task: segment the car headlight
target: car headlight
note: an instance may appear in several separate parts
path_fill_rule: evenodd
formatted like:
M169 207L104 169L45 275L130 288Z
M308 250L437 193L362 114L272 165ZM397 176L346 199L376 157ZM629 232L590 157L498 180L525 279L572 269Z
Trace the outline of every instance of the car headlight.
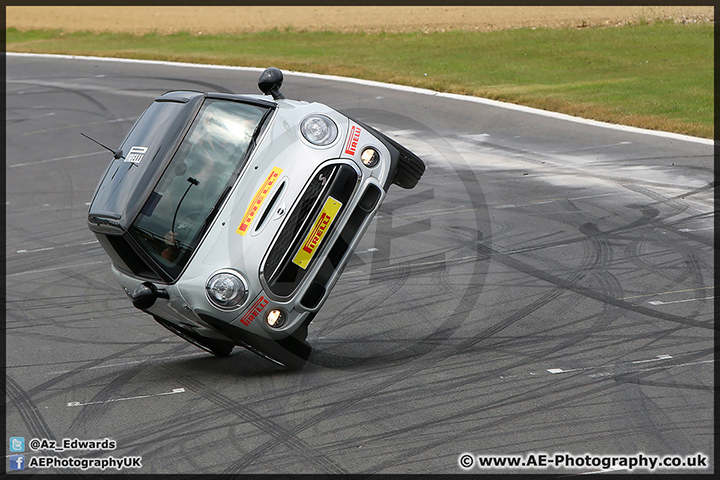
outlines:
M334 121L325 115L311 115L304 119L301 124L300 129L303 136L308 142L318 146L326 146L332 144L336 139L338 135L338 129Z
M243 304L247 298L248 294L248 289L246 281L239 272L232 270L222 270L213 274L208 280L206 284L206 294L210 302L219 309L230 310L237 308Z

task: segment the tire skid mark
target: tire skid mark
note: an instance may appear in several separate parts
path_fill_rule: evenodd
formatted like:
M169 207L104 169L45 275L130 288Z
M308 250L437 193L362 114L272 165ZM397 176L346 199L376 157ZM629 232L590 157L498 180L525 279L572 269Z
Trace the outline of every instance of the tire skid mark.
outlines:
M29 431L34 437L51 439L55 438L52 432L29 394L23 390L17 382L8 373L4 374L9 400L6 408L16 407Z
M377 310L388 301L393 302L385 308L384 313L389 314L407 312L407 305L400 303L394 303L393 297L405 284L409 278L417 279L432 275L438 275L444 279L448 263L452 265L453 261L435 261L425 262L424 259L437 259L438 253L434 250L430 255L405 261L400 257L400 261L388 267L381 267L383 272L382 281L377 290L378 294L369 295L360 300L355 299L356 293L355 289L349 292L334 292L334 298L338 300L349 296L353 303L344 310L344 323L333 328L333 324L325 324L321 333L324 337L347 324L352 324L360 321ZM348 366L357 366L363 360L356 357L350 358L346 356L342 357L328 352L321 352L319 359L317 355L311 359L313 363L325 366L337 367L341 365ZM390 358L395 358L409 354L417 355L417 348L410 347L406 349L397 349L390 355L373 355L375 361L384 363ZM426 301L432 303L443 299L441 294L434 292L425 297ZM414 314L423 317L419 311L424 305L413 304ZM367 338L371 338L377 334L371 332ZM357 342L362 343L366 338L359 338ZM366 321L374 321L371 317Z
M635 208L642 212L641 218L627 225L607 231L602 232L593 224L587 223L581 226L581 233L591 236L595 240L609 241L611 238L614 242L627 240L629 243L625 245L626 258L632 263L646 270L660 275L670 280L675 284L679 284L692 277L694 286L700 288L705 286L702 274L702 266L694 251L681 242L674 238L663 238L663 242L671 244L673 252L685 258L682 268L673 268L672 273L668 273L665 268L658 268L644 259L639 252L642 244L658 242L651 235L662 221L659 217L659 210L647 205L631 205L630 208ZM630 232L643 227L646 233L639 236L616 235L621 232ZM618 291L614 294L604 292L609 296L622 299L623 295ZM670 216L682 213L676 210Z
M599 282L600 292L608 298L620 298L624 297L624 293L622 285L615 275L609 270L613 260L612 249L610 244L609 235L602 234L596 226L592 223L585 223L579 227L580 232L588 237L588 241L592 244L594 252L594 258L582 270L587 270L591 278ZM643 220L638 220L630 225L639 224ZM604 307L609 306L605 303ZM603 326L609 326L609 322L608 324Z
M584 385L578 385L568 381L562 388L556 388L564 382L557 381L530 391L510 396L499 401L481 406L474 406L454 413L445 417L427 423L429 427L439 422L454 423L460 420L467 421L467 417L487 415L495 410L527 404L532 405L534 401L547 399L552 393L554 397L537 406L521 411L514 410L513 416L514 420L543 414L549 410L587 398L597 394L604 393L616 388L615 382L591 379ZM473 424L471 432L461 430L449 435L444 435L442 439L425 443L421 446L403 452L402 460L410 459L426 454L436 448L441 447L449 443L450 437L465 439L479 428L478 424ZM398 460L392 459L375 465L362 473L370 475L378 473L387 468L397 466ZM494 428L507 422L506 418L502 415L481 425L482 431L490 431ZM419 424L413 427L420 428L427 425ZM577 390L589 388L590 389L572 393Z
M714 328L711 322L703 322L656 310L622 300L616 299L587 287L582 286L573 282L533 267L482 243L478 243L477 248L480 253L493 255L494 259L507 266L567 290L569 290L589 298L627 310L651 317L684 325L713 330Z
M629 415L622 419L622 423L617 423L618 427L641 433L642 437L649 440L648 448L652 451L687 451L692 448L692 444L688 440L685 434L671 420L665 408L661 408L655 399L648 395L647 390L642 388L639 383L627 382L618 382L616 378L612 377L617 389L617 399L634 412L634 415ZM618 446L622 449L622 441Z
M562 288L555 288L538 299L505 319L485 329L481 332L457 346L431 357L421 355L409 368L380 382L374 386L333 405L329 406L325 411L303 422L292 430L296 435L303 431L307 430L371 397L403 380L431 367L445 360L468 350L477 344L494 336L501 331L553 301L566 291ZM243 472L264 451L271 446L269 442L259 446L229 468L225 472L230 475L236 472ZM571 276L571 281L577 281L582 275L582 268ZM572 345L577 339L567 340L566 345ZM517 365L524 365L526 361L520 361ZM489 258L490 254L486 252L483 257ZM477 234L477 238L482 238L482 234ZM431 422L436 424L436 419Z
M442 338L448 334L441 330L436 330L428 336L407 342L407 345L400 343L397 339L383 338L383 334L374 330L369 330L366 336L360 337L354 336L353 344L362 350L373 344L388 342L393 346L391 353L382 353L374 350L371 355L351 355L352 347L343 348L344 352L341 356L332 352L340 343L324 342L332 348L325 350L321 348L316 349L310 359L311 363L329 368L341 368L345 370L354 370L372 365L384 365L419 357L442 344L442 340L437 335L442 331ZM378 315L392 316L407 314L408 306L404 303L398 303L383 295L387 292L396 293L395 285L401 287L394 274L388 278L394 281L369 305L356 303L355 309L359 312L347 311L350 319L336 328L340 328L347 324L364 321L375 323ZM413 317L429 319L433 314L432 309L437 303L448 299L440 292L435 291L421 298L412 302ZM415 268L408 268L406 264L397 265L398 270L407 272L401 275L402 283L413 274L428 274L436 271L436 276L445 277L446 270L444 262L435 266L429 271L427 266L421 271ZM334 331L332 324L321 332L324 337ZM387 301L392 302L379 313L380 306ZM438 288L438 283L432 283L434 291ZM442 281L436 277L433 282Z
M495 151L505 153L509 156L534 165L542 165L544 169L543 173L561 176L580 176L608 181L625 187L627 183L627 177L591 172L583 166L576 166L572 164L557 164L557 154L551 153L546 153L502 145L485 141L473 143L475 149L479 148L483 151L491 154ZM663 187L674 186L684 189L685 185L656 181L639 179L635 178L632 183L652 187ZM691 190L687 193L692 195L714 188L715 181L708 184L708 185ZM638 159L628 158L627 161L653 160L678 157L663 157ZM455 138L462 142L467 142L467 137L455 135L447 135L446 138ZM712 174L712 170L702 167L695 167L694 169ZM698 155L694 158L707 158L709 155ZM514 168L506 171L509 172L514 171ZM496 169L495 174L501 171Z
M641 207L635 207L642 210L642 217L636 221L626 225L604 232L600 231L595 224L586 221L579 229L580 235L574 237L566 238L529 247L519 248L514 249L510 252L503 252L507 255L515 253L525 253L554 248L559 247L565 247L580 243L587 241L588 236L601 235L616 235L627 230L631 230L646 225L652 225L652 209L645 210ZM577 213L578 222L582 221L585 219L572 201L568 200L565 204L565 210L571 213ZM565 223L572 228L576 228L566 221ZM569 204L572 208L567 208Z
M310 464L315 465L320 468L323 472L335 474L347 473L342 467L306 442L300 439L292 429L287 429L270 419L261 415L203 384L198 380L187 375L177 375L177 372L172 372L184 386L209 401L251 424L261 432L272 436L268 443L275 445L279 443L287 445L291 450Z
M54 324L63 324L67 327L73 327L67 322L78 320L78 316L87 317L82 319L105 318L108 311L118 309L109 305L117 305L122 298L117 296L111 298L106 286L93 280L88 276L75 272L69 267L60 270L58 274L62 277L67 277L80 283L70 282L65 278L59 282L46 279L34 289L24 293L23 298L11 300L7 302L8 327L17 330L26 332L43 325ZM84 295L65 295L64 292L72 289L84 291ZM81 314L77 311L81 306L84 310ZM42 320L42 325L38 325L38 320ZM58 295L55 297L47 297L54 294ZM93 307L89 312L86 307ZM84 298L88 300L78 302Z
M689 208L686 202L681 201L687 196L711 190L715 188L715 182L711 182L704 186L689 191L688 194L682 194L670 197L667 196L645 187L634 182L630 183L627 182L622 184L622 187L650 198L655 202L649 205L665 205L673 209L667 217L672 217L684 212Z
M151 80L161 81L162 89L167 90L180 89L188 87L179 88L179 87L168 86L166 82L180 82L186 85L191 84L206 87L208 91L223 93L234 94L233 91L221 85L209 82L192 79L188 77L169 77L147 76L115 76L112 78L123 79L139 79L144 81Z
M687 383L669 382L652 381L644 379L632 371L631 373L628 373L611 376L618 384L633 384L645 386L649 386L666 388L684 390L695 390L704 391L714 395L716 389L712 386L704 385L695 385Z
M104 105L104 104L96 99L92 95L88 94L83 91L85 88L79 85L72 87L65 87L55 83L41 82L28 80L22 81L14 80L10 83L17 84L23 84L47 87L48 91L40 93L48 93L54 91L59 91L74 94L88 101L92 105L96 107L102 114L103 118L110 120L118 120L112 114ZM33 94L38 94L34 92Z
M639 187L636 185L626 185L623 187L649 197L658 204L666 204L674 209L666 218L671 218L685 211L689 208L686 204L673 197L666 197L651 190ZM714 248L714 243L712 239L708 239L700 235L667 225L656 220L650 224L657 227L670 232L685 239L690 240L709 247ZM690 216L687 218L692 218L695 216ZM704 212L702 215L708 214Z
M556 409L560 406L600 392L613 392L621 382L609 382L604 385L597 379L585 376L581 373L574 373L568 376L568 382L558 389L564 383L553 380L545 385L533 389L528 393L517 394L517 388L510 391L508 396L486 405L475 405L467 409L439 418L435 417L427 422L418 423L380 435L375 435L370 438L356 438L352 445L372 440L387 439L440 424L452 424L461 421L467 422L467 418L482 416L496 409L512 407L513 419L526 417ZM521 360L512 364L455 379L452 383L445 382L438 388L443 392L496 378L505 371L524 366L528 361ZM467 439L468 433L461 430L449 435L444 435L441 440L431 444L424 443L420 448L403 451L399 458L406 462L417 456L424 455L430 450L447 444L451 438ZM546 358L550 355L574 344L578 338L569 338L560 345L551 347L532 356L538 358ZM488 431L506 421L505 416L498 416L498 420L491 420L481 425L472 422L472 430ZM390 460L375 466L365 473L372 474L380 472L386 468L399 466L398 460ZM549 400L544 404L522 412L516 407L536 401L548 399L550 395L557 396L557 400ZM580 388L585 388L596 383L598 387L589 392L578 394L570 397L564 394ZM592 333L608 321L600 319L587 334ZM704 351L690 357L706 356L712 352ZM608 314L607 305L601 317ZM583 380L585 384L578 384L575 380ZM599 380L610 380L614 377L606 377ZM649 386L654 382L647 382ZM694 387L704 390L702 387Z
M697 288L705 288L705 283L702 273L702 264L695 254L695 250L687 246L686 242L679 240L675 237L660 237L661 242L653 237L648 238L651 232L639 238L634 238L626 247L627 257L631 263L666 278L675 284L679 284L691 278L691 284ZM655 200L656 204L665 203L673 207L673 211L665 215L664 219L659 217L659 211L648 205L642 205L634 207L642 211L643 215L641 219L630 225L634 228L643 227L649 227L668 230L678 234L683 233L678 230L668 226L665 219L681 214L685 211L682 204L674 198L669 199L650 190L632 187L631 190L644 194ZM663 243L668 245L673 253L681 257L674 264L682 264L682 268L658 268L643 258L638 251L644 243ZM691 317L698 314L699 310L693 313L686 316ZM604 234L613 234L613 230Z
M658 253L660 252L645 253L646 249L655 245L652 238L649 233L645 240L636 240L629 243L624 248L626 257L629 261L640 269L648 271L652 270L654 274L664 278L669 281L672 285L680 285L682 284L697 273L689 269L681 268L657 268L657 265L652 264L646 257L650 255L654 256L663 254L666 252ZM694 261L691 269L701 268ZM654 295L654 291L646 295L647 297ZM637 295L638 298L643 295Z
M619 380L615 377L592 378L579 373L573 373L567 378L568 382L564 383L553 380L526 393L517 394L517 388L510 391L507 397L485 405L477 405L446 416L410 426L384 434L365 439L356 439L357 442L390 438L440 424L454 424L460 422L467 422L468 417L492 418L488 413L501 408L512 408L514 420L546 412L599 393L610 393L615 391L624 382L624 373ZM402 452L400 460L409 461L417 456L424 455L433 449L447 444L453 438L462 440L467 438L470 433L461 430L444 436L441 440L430 444L425 443L419 448ZM457 379L455 385L444 383L441 388L443 392L452 389L494 378L508 367L502 367ZM471 423L473 432L478 430L489 431L507 421L504 416L498 414L497 419L492 419L483 424ZM386 468L399 466L397 459L378 464L364 473L372 474L380 472ZM544 403L528 410L522 411L519 407L525 404L532 405L534 401L548 399ZM597 388L570 396L566 394L575 390L587 388L597 384ZM660 382L638 380L639 384L653 386L667 386ZM714 389L701 386L688 386L688 388L703 390L713 394ZM543 357L555 351L557 347L552 347L547 351L537 355ZM705 356L712 353L706 350L690 357ZM512 368L522 366L526 362L518 361ZM566 346L570 346L572 342L565 342ZM680 387L672 383L669 387Z
M363 317L369 314L374 310L378 308L386 302L391 301L392 295L402 288L410 275L410 269L404 264L393 265L392 272L389 273L389 278L392 278L393 282L385 282L382 284L387 286L380 295L370 295L359 301L356 300L345 312L344 323L353 323L361 321ZM326 335L345 325L339 325L335 328L331 325L323 325L322 335ZM323 357L339 359L339 357L327 354ZM335 296L335 300L339 300L342 296ZM314 358L312 363L317 363Z
M98 368L103 368L105 362L114 358L121 358L137 350L150 346L157 346L159 341L139 343L126 342L133 346L99 360L94 360L73 369L60 372L58 375L31 390L32 394L40 402L56 399L56 389L63 389L58 384L83 373L97 374ZM122 376L129 372L133 372L133 376L137 375L155 363L167 360L167 356L189 347L184 344L179 344L157 355L161 358L149 358L138 363L133 363L129 370L124 370L120 373L114 372L102 373L93 377L93 381L97 380L108 384L113 383L114 379ZM77 416L83 416L82 409L77 410ZM108 346L117 346L118 342L111 342ZM88 405L81 408L90 408L96 405ZM109 369L116 365L107 365ZM62 404L63 408L67 406L66 402ZM127 366L124 363L118 366ZM74 393L76 390L67 390ZM71 388L77 384L71 384Z
M611 241L613 244L623 240L626 235L618 235L614 232L627 232L632 235L637 229L644 228L658 217L659 213L657 209L647 206L638 206L642 216L633 222L608 232L602 232L593 224L585 223L580 228L581 233L586 234L596 248L597 255L589 271L594 279L599 283L599 288L595 291L609 298L623 298L625 295L621 284L617 278L610 270L613 260ZM646 408L639 415L610 417L609 424L617 426L618 430L627 429L628 423L633 424L638 431L642 431L644 437L663 438L663 430L655 423L653 413ZM616 394L624 405L638 405L637 396L648 398L641 392L629 392L623 388L618 388ZM614 308L609 303L603 303L602 305L605 316L619 318L623 313L622 309ZM609 323L600 327L597 331L607 331ZM667 447L672 451L672 446L668 444ZM645 402L640 402L644 406ZM662 408L657 410L662 412Z
M699 193L703 193L715 189L717 185L717 181L715 180L707 184L707 185L690 190L670 198L674 200L684 199L690 196L693 196ZM698 167L694 168L706 171L709 175L714 175L715 172L711 169L702 169ZM694 167L686 166L683 168L692 168Z
M301 423L290 430L293 435L297 435L340 413L393 386L399 382L433 366L451 357L466 351L477 344L495 335L499 332L529 315L541 307L549 303L565 292L562 288L555 288L550 292L501 321L486 328L478 334L464 341L459 345L432 357L425 356L416 360L401 372L390 376L370 387L343 400L328 406L326 410L315 416ZM262 453L272 446L272 440L257 447L225 471L226 474L230 475L245 471Z
M134 352L150 346L156 346L158 342L153 340L141 343L134 343L128 348L115 352L104 357L86 362L85 364L65 373L63 373L34 387L27 392L31 398L36 395L49 392L48 391L53 387L63 382L80 374L87 372L89 368L101 365L110 360L118 358L122 358Z
M197 444L196 441L206 435L213 437L219 431L225 429L232 430L238 426L237 417L232 417L228 420L227 412L218 408L215 412L195 414L191 418L185 417L175 417L169 421L155 422L150 421L143 424L143 428L136 428L131 435L115 437L119 445L127 446L122 454L143 456L144 462L149 465L157 455L167 458L169 455L177 468L180 469L186 467L179 462L187 462L194 458L198 458L205 454L210 454L217 459L217 451L228 445L233 445L233 455L243 454L242 446L246 440L244 436L238 438L230 432L227 437ZM207 465L191 465L186 471L204 472L197 478L204 478L213 476ZM214 461L212 468L216 469L229 460L225 458ZM184 478L169 475L165 478ZM180 450L191 449L185 454Z
M77 306L80 301L84 304L93 304L118 300L118 292L110 292L96 285L96 289L88 288L84 289L91 295L89 299L87 295L66 295L55 297L38 297L31 299L26 298L14 300L7 300L8 310L17 310L18 312L27 311L43 310L55 308L64 308ZM32 301L32 304L25 304Z
M547 359L569 347L574 346L596 333L606 329L622 315L622 311L604 304L602 311L597 314L578 320L577 324L581 324L586 321L593 320L592 325L582 328L574 329L572 334L564 335L561 342L546 348L538 352L529 352L526 357L516 362L494 369L447 381L443 385L444 391L460 388L468 384L495 378L502 375L502 373ZM503 328L510 325L518 320L528 316L567 292L561 288L557 288L502 322ZM483 340L488 340L500 330L488 335L491 331L483 332L482 337L473 342L473 346ZM532 339L527 342L531 344L536 344ZM469 344L464 350L471 348ZM578 271L576 278L580 276Z
M123 371L119 374L115 373L108 375L109 377L116 376L110 382L90 399L85 402L94 404L84 406L73 420L69 428L72 429L77 427L84 428L92 423L101 419L114 405L106 401L111 399L126 385L135 377L142 372L146 366L137 366ZM103 402L101 403L92 403L94 402Z
M61 297L33 300L26 299L18 300L12 300L8 301L8 311L18 313L33 311L44 311L49 309L70 308L79 305L77 300L69 301L67 296ZM81 298L83 305L105 304L108 302L114 302L118 300L118 293L114 292L110 293L103 292L102 294L93 293L91 299ZM24 305L24 303L33 301L34 305ZM48 301L46 305L41 304L41 301Z
M667 247L673 250L653 253L653 255L666 255L673 254L679 257L666 265L659 268L646 259L646 254L642 253L643 247L651 242L650 240L642 242L633 242L626 247L627 256L632 263L642 269L651 270L656 274L670 282L672 286L681 285L687 282L693 287L682 289L687 291L708 289L705 283L702 272L703 268L702 262L697 256L694 250L688 248L683 243L670 238L666 238ZM644 295L636 295L636 298L656 296L656 292L651 292Z
M15 407L28 430L30 438L49 439L57 439L42 415L39 413L39 409L32 399L31 395L23 389L9 374L3 373L6 389L6 393L9 399L6 405L5 415L11 407ZM64 473L71 478L82 478L76 473L71 471L70 473L63 469L52 468L45 471L48 473ZM67 457L67 452L57 452L53 450L41 450L37 452L46 454L44 455Z
M169 445L176 446L175 441L184 440L189 434L196 438L205 433L218 431L219 429L237 426L237 421L233 419L220 424L211 421L228 417L223 410L210 410L196 413L191 416L174 415L168 420L159 421L153 418L149 418L138 427L134 426L131 433L126 435L121 433L114 437L118 444L123 446L128 455L141 455L146 458L152 457L155 452L167 452Z

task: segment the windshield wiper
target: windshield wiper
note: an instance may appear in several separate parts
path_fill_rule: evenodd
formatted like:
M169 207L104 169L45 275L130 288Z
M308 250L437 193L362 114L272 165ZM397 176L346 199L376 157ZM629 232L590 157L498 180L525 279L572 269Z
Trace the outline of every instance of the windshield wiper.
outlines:
M199 181L192 177L188 177L187 180L190 184L181 198L175 210L171 226L171 235L174 235L175 231L175 224L177 215L180 207L184 199L191 188L195 186L199 185Z

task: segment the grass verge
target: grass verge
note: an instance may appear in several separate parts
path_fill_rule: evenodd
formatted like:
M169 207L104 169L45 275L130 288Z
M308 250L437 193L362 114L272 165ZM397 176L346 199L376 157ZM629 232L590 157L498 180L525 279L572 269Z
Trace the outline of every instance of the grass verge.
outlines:
M383 33L374 34L322 32L272 31L234 35L153 34L141 35L79 32L6 30L6 51L101 56L262 67L275 66L283 69L363 78L506 101L603 121L710 138L714 136L714 24L693 24L655 23L620 27L572 29L519 29L493 32Z

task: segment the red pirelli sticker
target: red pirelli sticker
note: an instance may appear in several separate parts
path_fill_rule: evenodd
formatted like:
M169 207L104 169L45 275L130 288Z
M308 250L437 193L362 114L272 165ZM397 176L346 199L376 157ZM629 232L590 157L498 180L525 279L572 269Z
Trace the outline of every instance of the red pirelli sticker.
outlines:
M274 167L273 169L256 193L246 210L242 221L236 231L240 235L245 236L249 230L251 223L274 185L284 170L278 167Z
M250 308L246 313L240 320L241 323L246 326L249 326L252 321L258 317L265 307L269 303L267 299L262 295Z
M357 147L361 132L361 128L356 126L352 126L349 135L347 143L345 149L345 153L349 155L355 155Z

